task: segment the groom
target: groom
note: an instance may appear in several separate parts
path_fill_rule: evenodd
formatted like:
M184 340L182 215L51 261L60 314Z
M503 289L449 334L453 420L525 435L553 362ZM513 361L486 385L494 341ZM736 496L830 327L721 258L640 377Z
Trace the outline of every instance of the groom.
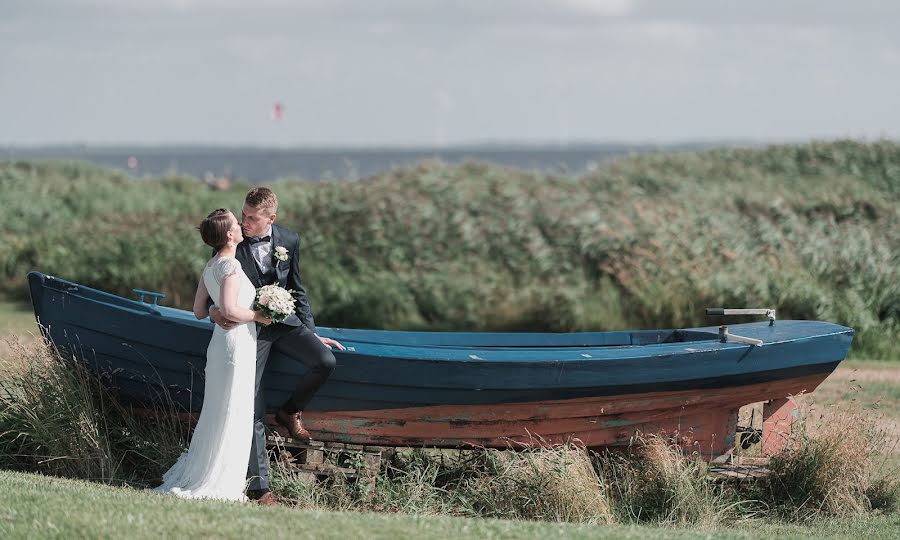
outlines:
M273 504L269 490L268 457L265 446L265 430L264 425L265 403L261 382L269 354L273 348L306 366L308 371L297 384L291 397L276 412L274 420L287 429L292 438L306 440L312 438L301 422L301 412L335 368L335 359L330 348L345 349L338 341L317 336L312 313L299 273L299 238L297 234L275 224L278 202L274 192L264 186L248 191L242 210L242 230L245 240L238 245L235 257L241 263L243 270L257 288L274 283L293 291L296 302L295 312L284 321L259 328L257 343L255 414L254 430L248 474L251 478L247 495L265 504ZM224 317L215 306L210 309L210 319L226 330L238 324Z

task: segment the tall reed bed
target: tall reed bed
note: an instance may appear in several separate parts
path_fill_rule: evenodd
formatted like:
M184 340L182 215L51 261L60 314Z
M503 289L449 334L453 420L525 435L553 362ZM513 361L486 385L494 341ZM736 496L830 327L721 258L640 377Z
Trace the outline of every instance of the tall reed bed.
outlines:
M272 184L281 201L278 221L301 233L301 272L321 325L373 328L566 331L708 325L702 307L776 307L783 318L822 319L855 328L854 354L895 359L900 328L900 145L892 142L837 141L746 150L728 149L691 153L645 155L623 158L596 172L578 177L528 173L478 163L450 166L432 161L358 181L316 183L281 180ZM220 205L239 210L247 185L238 185L227 191L210 191L200 181L177 177L133 180L121 174L80 163L1 162L0 169L1 210L6 218L0 226L0 291L24 297L24 275L33 268L126 296L135 287L165 291L172 306L189 307L199 270L209 253L194 229L201 217Z

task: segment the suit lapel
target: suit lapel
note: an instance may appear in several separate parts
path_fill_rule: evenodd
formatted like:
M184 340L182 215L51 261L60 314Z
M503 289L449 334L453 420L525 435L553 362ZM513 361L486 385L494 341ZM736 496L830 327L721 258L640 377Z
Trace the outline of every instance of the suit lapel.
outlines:
M283 246L282 241L283 236L279 226L272 224L272 247L273 261L275 268L277 280L281 287L285 287L289 268L289 261L280 261L274 258L274 251L276 247Z
M259 273L248 243L244 241L237 246L237 255L236 257L240 262L245 273L254 285L255 287L259 288L261 284Z

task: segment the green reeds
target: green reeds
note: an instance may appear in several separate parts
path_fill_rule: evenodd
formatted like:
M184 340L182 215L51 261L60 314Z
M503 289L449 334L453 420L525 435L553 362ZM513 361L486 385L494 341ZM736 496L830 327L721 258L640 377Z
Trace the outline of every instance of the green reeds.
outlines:
M277 182L273 186L280 199L278 222L301 233L301 271L319 323L326 326L447 330L542 330L559 331L706 326L703 307L776 307L780 318L821 319L855 328L853 354L871 358L896 358L900 321L900 143L837 141L752 149L726 149L692 153L641 155L621 159L581 178L529 173L477 163L452 166L431 162L353 182ZM230 191L212 191L186 178L131 179L119 173L84 164L0 162L0 209L7 218L0 226L0 291L24 297L24 275L33 268L128 297L133 287L165 291L167 304L190 308L197 273L210 253L194 230L198 220L216 206L239 209L247 186L236 185Z

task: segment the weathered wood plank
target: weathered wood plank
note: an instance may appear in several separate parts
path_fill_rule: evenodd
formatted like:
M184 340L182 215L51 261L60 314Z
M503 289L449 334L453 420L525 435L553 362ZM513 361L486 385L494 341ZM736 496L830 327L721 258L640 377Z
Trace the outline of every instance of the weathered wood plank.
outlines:
M719 465L708 470L708 477L713 480L722 481L752 481L766 476L770 474L771 470L763 466L749 465Z

